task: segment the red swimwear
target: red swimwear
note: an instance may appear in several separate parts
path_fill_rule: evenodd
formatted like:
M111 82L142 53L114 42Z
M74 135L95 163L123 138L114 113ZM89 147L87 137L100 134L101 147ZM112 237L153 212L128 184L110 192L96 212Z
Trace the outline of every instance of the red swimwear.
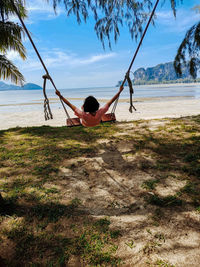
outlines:
M102 116L106 113L109 108L109 105L107 104L106 103L103 107L98 110L97 111L95 115L93 115L88 112L81 111L80 109L76 108L74 114L81 119L81 122L83 126L88 127L92 127L97 125L101 122Z

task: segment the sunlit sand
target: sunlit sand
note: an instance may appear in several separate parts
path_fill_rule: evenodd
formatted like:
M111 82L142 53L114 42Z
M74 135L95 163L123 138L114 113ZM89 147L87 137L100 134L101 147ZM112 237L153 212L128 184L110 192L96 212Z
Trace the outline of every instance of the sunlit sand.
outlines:
M140 98L134 99L134 105L137 111L132 113L129 112L129 99L120 99L116 112L116 116L118 121L127 121L144 119L167 118L176 118L184 116L197 115L200 113L200 99L191 98L187 97L168 97L164 98ZM66 125L66 115L61 105L59 109L52 109L53 116L54 116L53 120L45 121L44 117L42 103L42 99L40 103L35 103L39 106L37 111L19 112L13 113L9 112L9 104L6 112L2 112L0 115L0 129L6 129L19 126L19 127L34 126L48 125L53 126L62 126ZM100 102L101 106L107 100L101 100ZM71 116L74 116L72 111L68 109ZM52 103L56 100L51 98L50 103ZM31 103L25 103L25 105L34 105ZM81 101L81 98L77 99ZM76 99L70 99L73 100L78 100Z

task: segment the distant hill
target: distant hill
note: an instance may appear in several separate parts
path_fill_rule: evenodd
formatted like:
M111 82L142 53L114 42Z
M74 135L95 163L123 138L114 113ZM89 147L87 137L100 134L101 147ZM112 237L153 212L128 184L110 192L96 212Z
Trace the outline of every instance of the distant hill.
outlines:
M137 85L142 84L146 84L165 83L171 83L186 82L184 83L190 82L194 82L187 69L183 69L183 73L181 78L177 76L175 71L174 69L173 62L169 62L167 63L159 64L154 67L150 67L146 69L144 68L140 68L136 70L133 74L134 79L133 77L132 83ZM122 82L123 81L119 81L117 85L119 87ZM128 83L124 84L127 85L127 84Z
M41 90L42 88L42 87L36 84L30 83L28 83L21 87L22 86L11 85L13 84L7 84L1 81L0 82L0 91L15 90Z

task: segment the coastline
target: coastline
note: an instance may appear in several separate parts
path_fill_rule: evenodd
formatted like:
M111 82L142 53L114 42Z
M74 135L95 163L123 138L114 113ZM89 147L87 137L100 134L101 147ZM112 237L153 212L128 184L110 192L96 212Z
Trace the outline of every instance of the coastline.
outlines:
M197 115L200 114L200 99L191 97L167 97L161 98L138 98L134 99L134 105L137 111L132 113L129 112L129 99L120 99L116 112L117 121L131 121L144 119L146 120L150 119L171 118L177 118L187 116ZM16 112L12 113L8 111L1 112L0 117L0 130L5 130L10 128L19 127L42 126L42 125L57 126L66 126L66 115L62 107L54 109L52 107L52 111L54 119L47 121L44 120L43 103L23 103L22 105L28 105L28 104L40 106L37 111ZM106 103L106 99L101 99L100 104ZM73 112L68 109L70 116L74 117ZM71 100L81 100L84 98L71 98Z
M147 102L154 101L152 102L160 101L164 101L162 100L169 101L184 99L188 99L188 98L192 99L194 97L186 96L178 96L176 97L144 97L134 98L133 96L133 100L136 104L138 102L142 102L149 101ZM12 107L17 106L39 105L43 105L43 99L39 99L41 100L34 100L34 102L21 103L11 104L0 104L0 107L4 107L8 106ZM66 98L70 101L84 101L84 99L83 97L79 98L71 97ZM129 103L129 98L120 98L118 101L118 103ZM59 102L58 98L49 98L50 104L59 103ZM99 99L97 100L101 103L105 103L109 100L107 99Z

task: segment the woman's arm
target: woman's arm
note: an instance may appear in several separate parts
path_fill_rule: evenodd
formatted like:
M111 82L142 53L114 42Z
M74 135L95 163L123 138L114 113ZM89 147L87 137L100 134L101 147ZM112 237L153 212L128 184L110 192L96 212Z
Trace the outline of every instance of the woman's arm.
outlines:
M124 89L123 86L120 86L120 88L118 92L112 99L107 102L107 105L109 105L109 108L110 106L119 96L123 90Z
M72 104L65 98L61 95L60 91L56 90L56 94L69 106L74 112L76 110L76 106L75 106Z

